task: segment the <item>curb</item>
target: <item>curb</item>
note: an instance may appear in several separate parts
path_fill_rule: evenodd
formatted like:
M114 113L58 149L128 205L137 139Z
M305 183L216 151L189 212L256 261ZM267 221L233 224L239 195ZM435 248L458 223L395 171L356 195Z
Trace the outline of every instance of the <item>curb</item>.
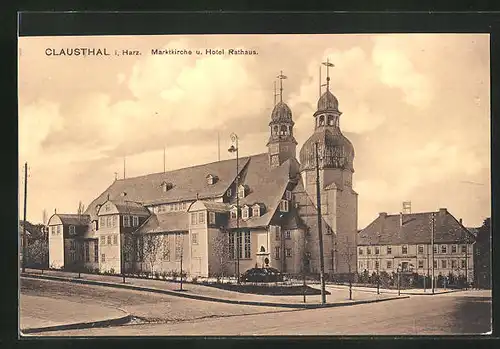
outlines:
M428 292L429 293L425 293L409 292L401 291L401 295L426 296L430 296L444 294L465 291L462 289L449 289L449 290L433 293L435 294ZM353 288L353 291L364 292L375 293L378 291L372 289L362 290ZM343 289L345 288L338 285L327 285L327 287L338 289ZM383 291L381 288L380 294L394 294L397 292L389 292L385 290ZM310 286L312 287L316 286L314 285L315 286Z
M400 299L409 298L409 296L398 296L380 299L364 300L348 302L323 304L319 303L311 303L307 304L301 303L283 303L263 302L253 301L235 300L223 298L218 298L206 296L184 293L179 293L174 291L141 286L107 282L92 280L79 279L62 277L45 275L34 275L22 272L21 277L44 279L59 281L72 282L82 284L86 284L111 287L128 289L141 291L158 293L191 299L216 302L241 305L265 306L270 307L310 309L335 307L362 304L379 302Z
M129 322L133 317L129 314L125 315L125 316L118 318L104 320L89 322L78 323L58 325L38 328L28 328L20 330L21 334L30 334L43 332L56 331L93 328L113 326L122 325Z

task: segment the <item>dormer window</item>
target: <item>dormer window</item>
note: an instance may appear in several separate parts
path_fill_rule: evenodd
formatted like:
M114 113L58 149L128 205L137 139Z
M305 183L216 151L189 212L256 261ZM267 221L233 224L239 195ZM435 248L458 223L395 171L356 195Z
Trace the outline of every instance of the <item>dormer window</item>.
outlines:
M232 196L232 192L231 188L229 188L226 193L227 197L231 197Z
M230 215L231 219L237 219L238 213L238 209L235 205L234 207L232 207L230 211Z
M261 214L260 209L260 205L254 205L252 209L252 216L257 217L259 217Z
M247 186L245 185L240 185L238 189L238 197L240 198L244 198L247 192Z
M249 210L250 211L248 206L244 206L242 209L242 219L246 219L250 218L250 214Z
M289 201L287 200L281 200L279 207L280 211L283 212L289 212Z
M76 233L75 227L74 225L70 225L69 228L69 235L75 235Z
M217 176L210 174L208 176L207 174L206 180L207 178L207 183L208 185L212 185L216 183L218 178Z
M163 192L167 192L169 190L173 188L173 184L169 182L163 181L161 184L161 185Z
M286 200L291 200L292 198L292 192L290 190L286 190L285 193L286 194L284 196Z

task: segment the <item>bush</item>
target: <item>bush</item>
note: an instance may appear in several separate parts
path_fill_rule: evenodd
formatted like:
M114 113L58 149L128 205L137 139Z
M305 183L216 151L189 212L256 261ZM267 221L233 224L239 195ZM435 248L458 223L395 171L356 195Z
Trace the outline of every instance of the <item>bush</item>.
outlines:
M156 279L160 279L160 273L157 271L156 270L154 274Z
M192 279L192 283L196 283L194 284L198 283L198 277L196 276L195 275Z
M115 273L115 269L113 268L112 268L109 270L109 274L112 275L116 274Z
M150 271L145 271L144 273L144 277L147 278L149 278L150 274L151 275Z

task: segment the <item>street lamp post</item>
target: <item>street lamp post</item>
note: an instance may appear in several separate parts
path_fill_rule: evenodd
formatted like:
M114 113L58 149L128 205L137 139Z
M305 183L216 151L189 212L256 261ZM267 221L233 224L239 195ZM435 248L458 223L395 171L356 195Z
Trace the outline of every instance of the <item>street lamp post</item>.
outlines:
M229 149L228 148L228 152L232 153L236 153L236 186L235 190L236 194L236 221L237 225L236 232L236 244L237 264L236 268L237 278L237 284L240 284L240 246L239 244L241 240L239 229L239 170L239 156L238 137L235 133L231 133L230 137L233 143Z
M400 263L397 268L397 282L398 296L400 296L400 280L401 268L402 268Z

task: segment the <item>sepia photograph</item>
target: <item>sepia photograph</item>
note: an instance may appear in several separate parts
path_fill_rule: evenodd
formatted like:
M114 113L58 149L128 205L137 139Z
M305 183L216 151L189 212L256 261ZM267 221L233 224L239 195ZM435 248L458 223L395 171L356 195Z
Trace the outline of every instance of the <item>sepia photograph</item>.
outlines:
M490 34L402 33L398 34L312 34L20 36L18 40L19 258L19 336L24 337L174 336L378 336L487 335L492 331L491 251Z

